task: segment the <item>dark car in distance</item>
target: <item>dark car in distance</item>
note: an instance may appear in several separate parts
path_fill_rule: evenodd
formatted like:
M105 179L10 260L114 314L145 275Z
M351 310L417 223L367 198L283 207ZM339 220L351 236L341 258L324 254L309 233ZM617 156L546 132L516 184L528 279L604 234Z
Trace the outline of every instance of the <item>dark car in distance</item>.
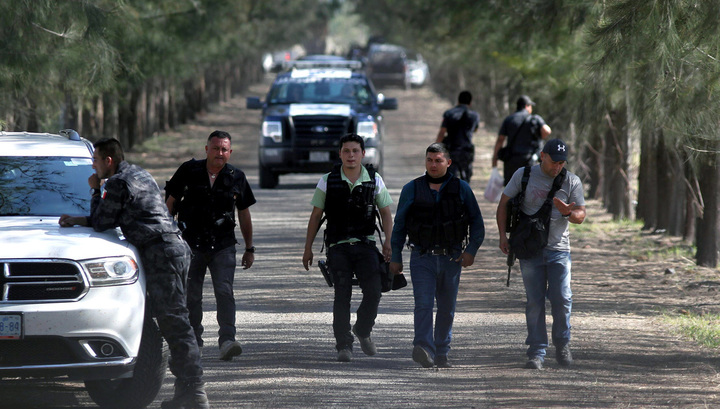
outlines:
M408 55L404 47L392 44L370 44L366 58L366 70L368 75L374 84L380 87L389 85L392 86L398 86L404 89L408 89L411 87Z
M382 141L384 130L382 110L395 110L398 106L396 98L385 98L383 94L376 93L374 86L365 74L359 61L351 61L340 58L313 56L304 60L299 60L287 65L285 71L277 75L264 101L257 97L249 97L246 102L247 108L262 110L262 121L259 144L259 184L261 188L274 188L279 184L279 175L293 173L321 173L330 171L335 163L339 162L339 138L348 133L356 133L364 138L366 153L363 163L373 165L377 170L382 171Z

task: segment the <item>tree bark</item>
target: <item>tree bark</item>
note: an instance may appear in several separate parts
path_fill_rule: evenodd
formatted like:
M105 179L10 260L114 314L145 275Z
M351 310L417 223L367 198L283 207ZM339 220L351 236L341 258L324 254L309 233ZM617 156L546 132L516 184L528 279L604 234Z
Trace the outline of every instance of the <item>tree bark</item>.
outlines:
M614 219L631 218L629 191L628 168L628 137L627 114L623 106L610 112L606 116L608 127L605 136L604 169L605 175L604 180L603 197L606 209L612 214Z
M697 219L696 232L696 245L697 249L696 258L697 265L714 268L717 267L718 259L718 233L720 226L718 215L718 207L719 203L718 196L720 193L720 169L718 161L718 153L712 152L702 155L699 161L698 174L703 176L699 180L700 191L702 196L702 200L704 205L702 215Z

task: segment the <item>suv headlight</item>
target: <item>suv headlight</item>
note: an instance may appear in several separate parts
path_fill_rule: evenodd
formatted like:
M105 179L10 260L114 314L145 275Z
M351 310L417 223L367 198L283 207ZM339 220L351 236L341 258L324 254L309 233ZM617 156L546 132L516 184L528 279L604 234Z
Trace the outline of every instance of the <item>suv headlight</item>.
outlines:
M361 121L363 122L358 122L357 127L357 134L365 139L370 138L375 138L377 135L377 124L372 121Z
M105 286L131 284L138 280L139 269L135 260L130 257L116 257L114 258L106 258L83 261L81 263L89 275L91 286Z
M262 137L270 137L274 142L278 143L282 141L282 123L279 121L264 121L262 125Z

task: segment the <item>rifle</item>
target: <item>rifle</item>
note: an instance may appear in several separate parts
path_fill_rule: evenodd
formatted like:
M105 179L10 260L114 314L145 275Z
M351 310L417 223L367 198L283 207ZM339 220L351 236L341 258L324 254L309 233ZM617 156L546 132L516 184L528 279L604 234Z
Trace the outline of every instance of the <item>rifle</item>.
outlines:
M520 205L524 197L524 192L521 192L519 195L511 199L507 203L507 212L506 231L512 234L519 220ZM512 268L516 257L511 247L507 257L508 274L507 277L506 286L509 287Z
M512 235L518 224L519 220L520 208L524 200L524 195L530 175L531 166L525 166L521 183L521 191L507 202L507 207L506 232ZM512 268L516 258L511 246L507 258L508 274L506 284L509 288Z

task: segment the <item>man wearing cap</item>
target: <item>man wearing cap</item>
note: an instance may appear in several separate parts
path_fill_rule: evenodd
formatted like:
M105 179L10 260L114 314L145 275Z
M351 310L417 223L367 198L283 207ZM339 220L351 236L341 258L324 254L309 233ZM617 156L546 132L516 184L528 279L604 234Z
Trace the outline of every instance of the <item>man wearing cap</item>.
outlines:
M498 158L504 162L504 182L506 186L516 170L527 165L533 165L538 161L537 153L540 147L540 141L546 139L552 133L551 129L540 116L532 114L534 103L527 95L521 95L516 102L516 112L505 118L502 124L496 141L492 158L492 168L497 167ZM507 146L503 146L507 138Z
M572 303L572 294L570 286L571 274L571 263L569 233L569 223L581 224L586 217L583 187L581 181L574 173L567 171L560 188L553 197L553 207L550 213L548 244L536 255L519 261L526 293L526 319L528 334L526 341L528 347L526 369L542 369L548 344L545 314L545 298L550 300L553 319L552 340L556 350L556 360L562 366L572 365L572 357L569 344L570 340L570 318ZM561 139L552 139L546 143L540 155L541 164L532 166L520 210L527 215L534 215L544 203L556 177L560 175L567 162L568 147ZM522 167L513 174L502 195L496 215L500 238L499 248L507 255L511 249L507 235L507 202L521 192L524 171Z

